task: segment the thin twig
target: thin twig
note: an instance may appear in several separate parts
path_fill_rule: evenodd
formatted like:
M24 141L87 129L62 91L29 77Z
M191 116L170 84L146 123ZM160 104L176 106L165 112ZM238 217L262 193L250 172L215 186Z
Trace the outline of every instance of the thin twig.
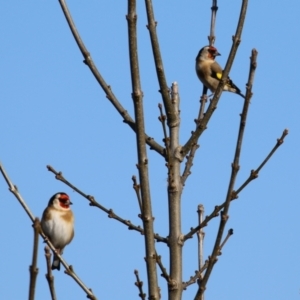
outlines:
M170 127L176 117L174 114L174 108L171 103L169 95L169 90L166 79L164 70L163 63L160 50L159 43L156 31L157 22L155 21L154 14L153 6L151 0L145 0L147 17L148 23L147 27L149 31L152 48L153 54L156 70L157 76L164 105L167 116L167 122Z
M46 262L47 268L47 272L45 275L45 276L47 280L52 300L57 300L56 295L54 283L54 276L52 275L51 262L51 257L52 255L50 250L48 246L46 245L44 249L45 253Z
M230 237L231 236L233 235L233 229L229 229L227 235L224 240L221 244L219 248L219 255L221 255L221 253L222 249Z
M142 213L142 202L140 192L140 185L138 184L137 183L136 177L134 176L132 176L133 186L134 191L135 189L136 194L140 209L140 213Z
M203 261L204 249L203 245L205 233L204 234L203 228L200 228L198 232L197 231L198 243L198 267L199 271L201 269L203 265ZM201 203L198 207L197 214L198 212L198 219L199 225L201 224L203 220L204 211L204 207Z
M208 90L206 86L203 85L203 91L202 95L200 99L200 107L198 115L198 119L196 120L195 121L198 126L199 123L203 118L204 117L205 105L207 101L207 90Z
M156 261L158 265L159 266L162 273L161 276L166 279L169 284L170 279L169 275L161 260L161 256L157 255L157 252L156 255Z
M277 149L283 144L285 136L289 135L288 134L288 129L285 129L282 134L282 135L278 140L277 138L277 143L264 160L256 170L251 170L249 178L234 192L237 194L238 194L253 180L257 178L260 171L267 162L272 156Z
M185 183L185 182L190 174L191 174L191 168L193 165L193 161L197 150L200 146L198 144L194 144L191 148L186 157L187 161L186 162L184 171L181 177L181 180L184 187ZM196 124L196 130L198 125L203 118L204 117L205 105L207 101L207 87L203 85L203 90L202 95L200 99L200 107L198 115L198 119L196 119L194 120Z
M116 214L114 212L112 209L108 209L106 208L96 201L94 197L86 194L65 179L61 172L57 172L52 166L48 165L47 164L47 169L54 174L55 174L55 179L56 179L62 182L68 186L90 202L89 206L94 206L107 213L108 217L116 220L127 226L129 230L134 230L139 232L143 235L144 235L144 231L140 226L136 226L130 222L132 221L126 220L122 218ZM162 237L157 234L154 234L154 238L159 242L161 242L168 243L168 242L167 238Z
M91 55L85 46L78 32L67 5L65 0L59 0L61 7L67 22L74 38L84 58L84 62L90 69L95 78L105 93L107 98L112 104L123 118L125 123L132 129L135 133L137 129L136 124L131 117L127 111L121 104L116 97L112 91L111 87L107 84L95 65L91 56ZM163 147L157 143L154 139L150 137L146 134L144 134L144 138L146 142L150 147L150 149L154 150L158 153L163 156L165 155Z
M215 42L216 39L215 34L215 30L216 16L218 8L217 4L217 0L213 0L212 6L211 9L212 11L211 18L210 35L208 37L210 47L211 46L213 46Z
M29 300L34 300L35 296L35 293L36 281L39 269L37 267L38 244L40 227L39 219L37 218L35 218L33 226L34 232L34 239L33 248L32 263L30 267L29 266L30 276L29 295Z
M39 233L50 248L53 252L55 252L58 258L65 268L65 273L71 276L78 284L84 291L87 295L88 298L93 300L97 300L95 296L93 294L80 279L73 270L71 265L69 266L63 258L63 257L56 252L56 249L48 239L45 234L41 231ZM14 195L18 200L30 218L33 223L35 219L35 218L33 214L31 212L25 201L23 199L17 188L12 182L9 178L1 163L0 164L0 170L3 176L9 187L9 189Z
M200 146L196 144L194 145L193 145L189 153L186 157L187 160L186 161L185 168L181 177L181 181L183 186L184 186L186 181L188 177L191 173L191 168L193 165L193 161L196 152L199 147Z
M137 270L135 270L134 273L136 277L137 282L136 280L135 285L138 287L139 291L139 296L142 300L146 300L146 295L143 291L143 283L144 282L140 281L139 274Z
M190 277L189 281L185 282L183 282L183 288L185 291L187 287L195 283L196 283L196 281L202 277L202 272L204 272L208 265L208 260L206 260L204 264L201 268L200 270L196 270L195 273L195 275Z
M35 219L35 218L33 214L31 212L29 208L18 191L17 186L13 185L13 184L9 178L4 168L0 162L0 170L9 188L9 191L13 193L14 195L18 200L21 205L22 206L29 217L31 220L33 224Z
M164 136L163 143L164 141L166 152L166 156L168 162L169 159L169 138L167 134L166 125L166 115L163 114L163 108L161 103L158 104L158 105L160 112L160 116L158 118L162 125Z
M201 227L197 233L198 243L198 261L199 277L197 281L198 283L198 285L200 285L202 278L202 274L200 271L204 264L203 264L204 246L203 248L205 234L202 227ZM198 207L197 214L198 212L198 221L199 225L201 224L203 220L204 211L204 207L201 203ZM204 293L201 298L201 300L204 300Z

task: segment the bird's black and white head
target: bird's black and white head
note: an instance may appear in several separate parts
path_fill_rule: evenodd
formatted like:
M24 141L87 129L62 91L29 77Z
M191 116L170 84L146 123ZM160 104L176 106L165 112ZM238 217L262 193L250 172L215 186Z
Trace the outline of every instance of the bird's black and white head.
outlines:
M215 57L221 55L215 47L211 46L204 46L198 53L197 57L196 58L197 62L199 60L215 60Z
M58 210L67 211L65 210L70 210L70 206L72 203L70 200L69 196L65 193L61 192L53 195L50 199L48 204L49 208L51 206L56 209Z

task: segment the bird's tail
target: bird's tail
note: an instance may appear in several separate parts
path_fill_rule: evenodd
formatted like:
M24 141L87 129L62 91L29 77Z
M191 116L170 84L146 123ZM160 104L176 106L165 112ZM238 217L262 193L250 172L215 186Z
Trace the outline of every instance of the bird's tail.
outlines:
M245 99L245 95L243 95L240 91L235 93L237 93L237 94L241 96L241 97Z
M57 256L57 255L54 254L53 261L51 269L53 270L55 269L60 270L60 261Z
M235 85L229 77L228 76L227 83L227 89L230 91L239 95L243 98L245 99L245 95L242 94L240 89Z

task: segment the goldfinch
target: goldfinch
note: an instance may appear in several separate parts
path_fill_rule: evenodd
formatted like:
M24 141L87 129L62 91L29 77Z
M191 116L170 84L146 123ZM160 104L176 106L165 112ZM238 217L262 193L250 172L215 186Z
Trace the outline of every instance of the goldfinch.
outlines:
M222 73L223 71L219 64L215 60L216 56L221 55L214 46L204 46L199 52L196 58L196 72L198 77L203 84L214 93L215 92L222 77ZM235 85L228 76L225 86L224 84L224 91L232 92L237 94L244 98L246 97L241 93L239 88Z
M41 221L41 226L44 233L48 238L55 248L58 254L62 254L65 246L71 242L74 236L74 217L72 212L70 208L71 202L69 196L65 193L61 192L57 193L51 197L46 208L43 213ZM54 253L54 256L52 266L52 270L56 269L60 270L60 261Z

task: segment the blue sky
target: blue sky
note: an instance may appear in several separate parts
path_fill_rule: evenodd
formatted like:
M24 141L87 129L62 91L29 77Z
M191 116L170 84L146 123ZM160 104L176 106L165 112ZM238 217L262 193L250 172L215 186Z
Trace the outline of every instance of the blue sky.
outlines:
M135 136L109 102L86 66L63 16L58 1L2 1L0 15L1 55L0 64L1 74L0 160L36 217L40 217L50 197L56 192L63 191L70 195L76 220L75 238L65 251L64 256L87 286L92 288L98 299L138 299L138 291L134 284L134 269L138 269L142 280L146 282L143 237L108 217L62 183L55 180L53 175L46 170L47 163L62 172L68 180L86 193L94 196L98 202L136 224L140 224L138 204L132 186L131 175L137 175ZM215 267L207 288L206 299L238 300L263 299L300 299L299 185L299 103L297 99L300 44L299 39L299 1L293 0L287 3L270 1L250 1L240 47L230 74L235 83L243 90L248 77L251 48L258 49L258 64L248 118L236 187L243 183L251 170L257 167L273 147L285 128L290 132L284 143L261 172L258 179L251 183L231 206L228 228L234 228L234 234L226 245ZM168 84L178 81L181 101L181 122L180 141L183 145L193 129L202 89L194 70L195 58L200 48L208 43L211 0L203 1L154 1L157 28ZM202 202L208 215L217 204L224 201L230 174L242 103L241 97L225 92L206 131L201 138L192 173L186 184L182 200L182 232L186 233L197 224L197 205ZM100 71L124 107L133 116L127 40L126 1L69 1L68 5L82 37ZM23 299L27 297L31 259L33 232L29 218L9 191L4 180L0 179L1 247L0 289L2 299ZM138 20L139 54L147 133L161 143L163 136L161 125L157 120L160 99L148 34L144 5L140 0L138 6ZM168 234L166 169L162 158L152 151L148 150L151 191L156 232L164 236ZM216 46L221 54L217 61L224 67L236 27L241 1L233 0L228 3L219 2L216 27ZM62 272L55 272L55 282L58 299L82 299L86 296L75 283ZM184 250L184 282L193 274L197 267L197 238L186 242ZM41 240L39 252L39 272L36 299L51 299L45 278L46 268ZM219 220L215 218L205 230L205 255L210 254ZM168 268L168 253L165 245L157 244L157 250ZM183 299L192 299L196 291L196 285L184 292ZM168 296L164 279L160 278L163 300Z

